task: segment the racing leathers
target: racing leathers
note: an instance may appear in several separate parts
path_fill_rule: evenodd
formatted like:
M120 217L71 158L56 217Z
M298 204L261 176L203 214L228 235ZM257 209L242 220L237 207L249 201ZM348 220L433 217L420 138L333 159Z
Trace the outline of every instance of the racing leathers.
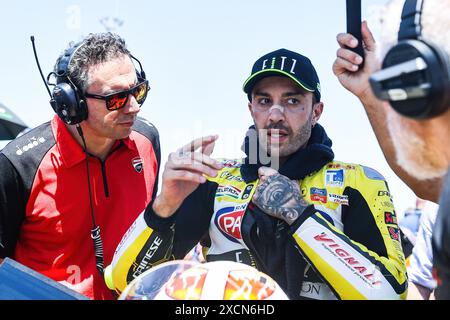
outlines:
M331 142L320 125L316 125L307 146L294 154L279 168L279 173L293 180L297 180L304 199L310 204L299 219L291 226L264 213L250 201L258 183L257 171L262 163L250 164L245 158L243 163L233 160L223 161L225 166L215 178L210 178L190 195L171 218L162 218L156 215L150 205L139 217L125 235L117 249L111 266L110 283L116 290L122 291L129 282L149 268L169 259L181 259L200 239L207 246L206 261L227 260L242 262L253 266L274 278L291 299L397 299L406 297L407 285L407 275L394 208L387 184L383 177L373 169L359 165L333 161L334 155L331 149Z
M113 299L114 297L96 268L93 240L91 238L92 218L90 197L92 197L92 207L96 225L100 227L103 244L104 265L110 264L115 249L126 231L150 202L156 191L160 157L158 132L154 126L141 119L137 119L129 137L117 141L104 161L92 155L88 156L89 176L86 167L86 155L83 149L71 134L65 124L56 115L52 120L32 130L8 144L0 154L0 258L10 257L32 269L49 277L90 298L97 299Z

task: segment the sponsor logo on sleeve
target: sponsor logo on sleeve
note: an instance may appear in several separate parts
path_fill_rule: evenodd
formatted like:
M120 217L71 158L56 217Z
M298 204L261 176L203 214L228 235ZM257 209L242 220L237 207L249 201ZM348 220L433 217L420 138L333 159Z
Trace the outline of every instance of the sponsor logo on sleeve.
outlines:
M399 241L400 237L399 231L398 228L389 226L388 229L390 237L394 240Z
M329 201L333 203L337 203L343 205L347 205L348 207L349 203L348 197L347 195L329 194L328 197Z
M395 212L386 212L384 213L385 223L388 224L397 224L397 220Z
M338 170L327 170L326 173L325 182L326 186L333 187L343 187L344 183L344 171L345 170L342 169Z
M41 137L35 138L33 135L28 141L29 143L19 147L20 146L16 146L17 149L16 154L20 156L21 155L26 152L41 144L42 144L47 141L46 140L45 138Z
M376 272L372 271L373 269L369 263L361 261L351 252L354 250L347 250L343 247L335 240L335 236L323 232L314 236L314 240L319 243L336 257L340 262L344 264L352 270L354 274L358 276L366 283L371 287L376 287L380 285L379 276Z
M310 189L310 199L313 201L318 201L325 204L326 202L327 204L327 191L328 190L324 189L315 188L314 187Z

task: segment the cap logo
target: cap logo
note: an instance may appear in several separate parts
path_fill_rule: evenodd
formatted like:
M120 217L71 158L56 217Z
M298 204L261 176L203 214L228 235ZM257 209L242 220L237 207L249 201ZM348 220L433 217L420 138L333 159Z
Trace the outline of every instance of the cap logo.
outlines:
M289 72L289 73L294 74L296 74L294 70L295 70L296 65L297 61L296 59L291 58L292 62L291 68ZM282 56L281 57L281 64L279 70L284 71L285 66L285 62L287 58L288 57ZM270 69L277 69L279 68L275 68L275 65L278 57L273 57L271 61ZM269 59L268 59L263 60L261 71L267 69L267 63Z

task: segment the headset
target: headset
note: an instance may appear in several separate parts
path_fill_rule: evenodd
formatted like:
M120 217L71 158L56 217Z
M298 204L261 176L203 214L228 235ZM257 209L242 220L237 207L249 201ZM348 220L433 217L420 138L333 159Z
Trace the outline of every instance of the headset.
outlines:
M52 72L47 76L47 82L51 75L56 75L57 83L53 88L50 103L56 114L67 124L71 125L78 124L84 120L86 120L88 115L88 111L86 102L81 90L75 85L68 75L70 63L78 50L83 46L84 42L82 42L67 49L59 61L56 67L56 72Z
M392 107L400 114L418 120L433 118L445 112L450 107L450 63L448 55L438 46L424 40L421 34L421 19L424 0L406 0L403 7L402 16L398 37L398 44L389 50L382 63L382 69L371 76L369 81L375 94L379 99L389 101Z
M67 49L57 64L55 72L50 72L46 80L44 79L37 56L34 43L34 38L32 35L31 39L37 64L40 72L51 98L50 101L51 107L63 122L70 125L75 125L87 119L88 115L88 110L86 100L82 92L69 77L69 67L78 50L82 48L85 43L85 41L80 42ZM136 70L136 74L139 80L146 80L145 73L139 60L130 54L130 57L136 61L139 65L140 70ZM56 76L56 84L50 84L49 80L51 76ZM51 93L47 85L54 85Z

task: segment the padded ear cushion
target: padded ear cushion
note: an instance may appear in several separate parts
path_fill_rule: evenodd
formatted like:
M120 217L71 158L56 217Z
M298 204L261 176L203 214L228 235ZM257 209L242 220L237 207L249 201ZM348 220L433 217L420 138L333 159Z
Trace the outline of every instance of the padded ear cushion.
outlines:
M431 85L429 94L426 97L399 101L390 101L390 103L395 110L401 114L412 118L421 119L428 118L439 114L444 111L442 105L445 99L444 89L446 87L443 80L444 77L448 77L444 72L443 63L433 47L420 40L407 40L402 41L390 50L383 61L383 68L385 68L420 57L425 61L427 68L421 72L416 72L412 74L406 74L399 78L394 79L388 86L397 87L405 87L414 86L421 83L428 83Z
M77 113L78 119L78 123L87 119L88 115L88 111L87 104L84 99L81 99L80 98L78 107L79 109Z
M439 63L440 73L440 80L439 78L441 91L440 93L439 91L440 99L438 102L442 105L438 109L441 113L445 111L450 108L450 59L447 53L438 46L428 41L421 41L425 42L435 53Z
M77 93L71 85L65 82L62 82L54 87L53 92L53 98L55 102L52 106L53 106L56 113L64 122L71 125L79 123L87 118L87 107L85 101L78 99Z

